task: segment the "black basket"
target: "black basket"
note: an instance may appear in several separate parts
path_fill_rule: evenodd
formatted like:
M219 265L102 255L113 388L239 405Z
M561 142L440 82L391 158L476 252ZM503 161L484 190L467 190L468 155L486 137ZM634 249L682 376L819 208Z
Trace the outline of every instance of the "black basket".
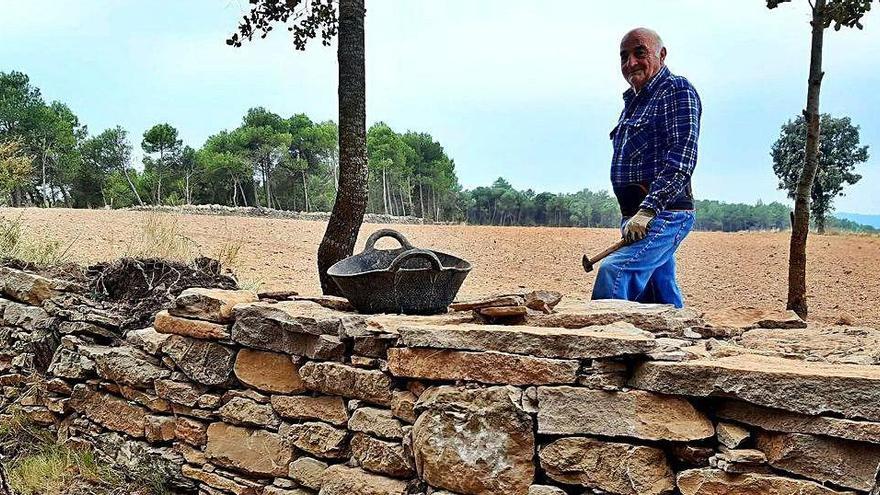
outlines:
M359 313L396 313L422 315L445 313L471 268L470 263L453 255L431 250L414 248L403 235L393 229L380 229L368 238L363 252L339 261L329 268L328 273ZM400 248L388 250L375 249L375 242L382 237L393 237L401 244Z

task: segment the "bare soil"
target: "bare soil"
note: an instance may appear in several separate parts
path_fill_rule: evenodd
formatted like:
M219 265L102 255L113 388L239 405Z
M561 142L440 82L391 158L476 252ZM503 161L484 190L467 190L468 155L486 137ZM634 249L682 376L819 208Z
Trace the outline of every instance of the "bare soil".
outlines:
M388 225L402 232L414 245L454 253L470 261L474 267L458 295L461 299L529 287L561 291L569 299L587 299L596 273L584 274L579 260L584 252L595 254L614 241L617 233L614 229L429 225ZM684 242L678 254L679 282L690 306L700 309L746 305L761 308L785 307L789 233L733 233L693 232ZM325 229L324 222L259 218L174 215L182 231L197 246L199 254L213 258L229 245L242 244L234 269L241 280L261 283L261 290L296 290L304 294L320 293L316 269L316 250ZM808 250L808 297L811 319L825 323L847 322L880 328L880 237L848 235L810 235ZM0 217L19 218L37 234L69 243L73 261L89 264L119 258L143 233L148 213L128 211L0 208ZM364 224L357 248L359 252L367 235L386 225ZM394 240L380 241L379 246L393 247Z

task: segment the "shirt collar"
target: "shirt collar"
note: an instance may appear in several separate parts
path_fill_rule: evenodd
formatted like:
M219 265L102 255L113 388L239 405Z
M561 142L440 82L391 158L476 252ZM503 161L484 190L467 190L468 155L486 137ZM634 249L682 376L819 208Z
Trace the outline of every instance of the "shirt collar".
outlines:
M668 78L670 74L668 67L664 65L657 74L654 75L638 94L638 95L643 94L651 94L656 87L664 80ZM623 93L623 97L626 102L631 101L637 94L631 87Z

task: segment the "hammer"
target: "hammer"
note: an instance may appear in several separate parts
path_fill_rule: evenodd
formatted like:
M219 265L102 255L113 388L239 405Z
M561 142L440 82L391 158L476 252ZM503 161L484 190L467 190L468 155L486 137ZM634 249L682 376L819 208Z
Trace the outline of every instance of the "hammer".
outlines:
M582 256L582 263L584 270L588 273L593 270L594 265L612 253L630 243L625 239L621 239L614 244L610 246L592 258L592 259L585 254Z

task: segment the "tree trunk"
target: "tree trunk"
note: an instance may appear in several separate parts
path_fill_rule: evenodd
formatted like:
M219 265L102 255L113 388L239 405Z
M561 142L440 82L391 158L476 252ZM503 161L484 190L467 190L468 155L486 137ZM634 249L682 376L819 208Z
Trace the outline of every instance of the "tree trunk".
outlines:
M329 222L318 251L317 261L320 280L323 293L329 295L341 295L337 286L327 275L328 268L338 261L352 254L363 219L367 202L367 172L365 91L364 0L339 0L338 48L337 53L339 72L338 99L339 113L339 151L340 157L339 188Z
M145 206L135 186L131 180L128 174L127 169L123 163L122 167L122 171L126 179L140 206Z
M419 182L419 192L420 210L419 210L421 218L425 218L424 206L423 193L423 185L421 179Z
M827 0L816 0L813 10L810 69L809 74L807 104L804 114L807 125L807 134L804 167L799 178L796 192L794 218L790 243L787 308L794 311L802 318L806 319L808 312L806 293L806 247L809 228L809 217L812 187L818 168L818 149L820 133L819 116L820 91L823 74L822 69L822 58L823 38L825 25L822 18Z
M383 166L382 171L382 175L383 197L383 210L384 214L388 214L389 207L388 203L387 183L386 174L386 170Z
M301 170L304 195L304 203L305 211L308 212L310 211L309 199L308 192L306 172L305 169Z

